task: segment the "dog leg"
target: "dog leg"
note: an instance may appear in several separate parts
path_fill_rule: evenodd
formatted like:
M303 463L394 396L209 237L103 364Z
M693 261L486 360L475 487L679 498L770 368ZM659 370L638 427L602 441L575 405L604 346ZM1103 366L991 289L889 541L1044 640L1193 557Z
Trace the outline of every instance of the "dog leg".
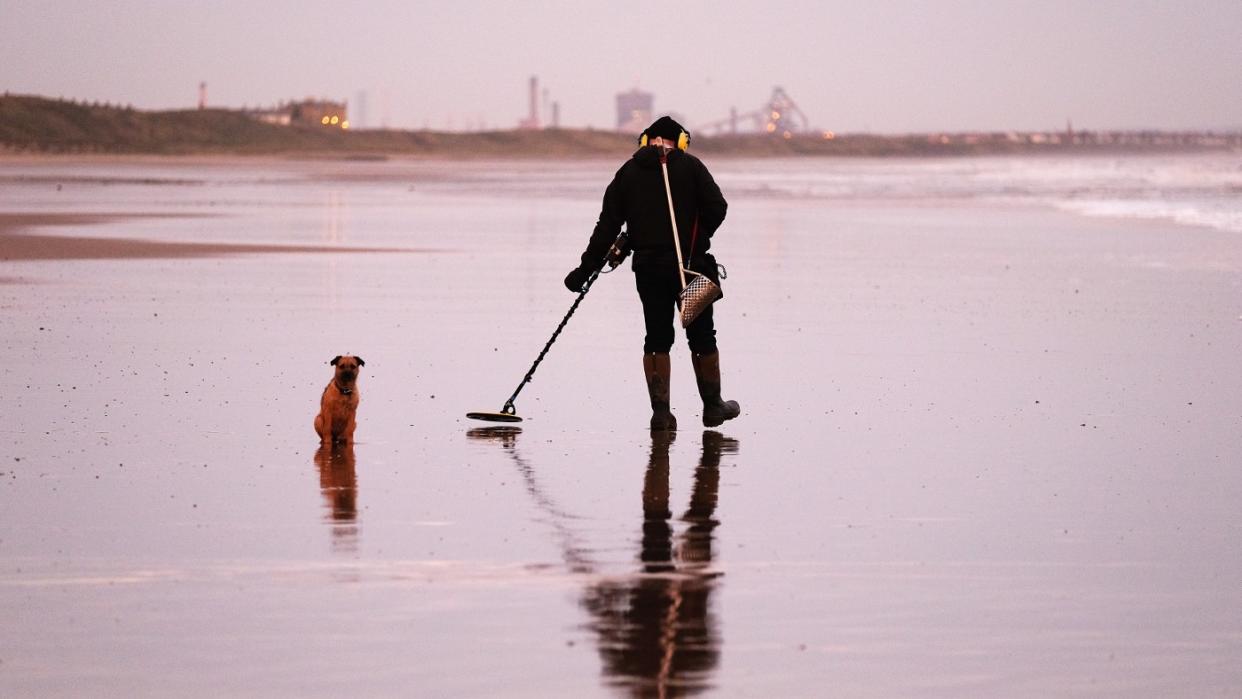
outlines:
M328 426L325 423L324 415L322 413L315 416L314 427L316 432L320 439L322 444L326 445L331 443L332 439Z

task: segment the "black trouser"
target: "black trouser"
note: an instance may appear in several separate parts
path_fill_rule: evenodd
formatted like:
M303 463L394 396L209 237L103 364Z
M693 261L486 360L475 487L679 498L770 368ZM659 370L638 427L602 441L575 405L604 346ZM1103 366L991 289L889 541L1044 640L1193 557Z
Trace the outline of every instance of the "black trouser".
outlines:
M675 314L677 300L682 288L675 261L670 265L656 262L644 264L636 253L634 266L636 285L642 304L646 330L644 353L669 353L675 339L674 320L679 317ZM713 319L713 307L709 306L685 329L690 350L697 354L710 354L717 351L716 336ZM691 268L709 267L714 271L716 262L711 258L710 263L694 264ZM715 281L716 274L708 274Z

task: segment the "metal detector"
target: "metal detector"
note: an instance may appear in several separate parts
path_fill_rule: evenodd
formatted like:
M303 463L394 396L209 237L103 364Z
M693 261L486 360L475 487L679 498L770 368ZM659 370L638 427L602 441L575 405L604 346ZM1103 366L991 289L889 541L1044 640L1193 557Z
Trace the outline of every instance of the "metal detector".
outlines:
M500 412L476 411L467 413L466 418L484 421L512 423L521 422L522 418L516 414L514 402L521 391L532 379L537 368L606 265L611 271L621 264L629 253L627 233L622 231L612 245L599 269L594 270L583 286L577 297L513 393L504 404Z

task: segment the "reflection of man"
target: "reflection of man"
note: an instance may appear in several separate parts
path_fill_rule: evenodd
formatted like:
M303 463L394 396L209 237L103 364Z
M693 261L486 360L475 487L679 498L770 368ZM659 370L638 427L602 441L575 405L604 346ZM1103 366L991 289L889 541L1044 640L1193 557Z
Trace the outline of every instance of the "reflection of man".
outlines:
M717 501L720 454L736 452L737 442L712 431L704 431L701 460L695 476L689 507L681 519L687 526L675 547L669 500L669 447L676 433L653 430L650 457L643 488L643 519L640 554L642 574L622 582L604 582L589 590L583 604L593 616L593 628L599 636L600 654L610 683L627 688L634 696L660 696L709 690L709 675L719 663L719 640L710 602L716 575L711 572L713 531L719 522L713 518Z
M354 448L351 444L338 443L333 445L322 445L315 454L314 461L319 472L320 486L328 512L328 518L333 524L334 546L351 550L356 547L357 527L357 485Z

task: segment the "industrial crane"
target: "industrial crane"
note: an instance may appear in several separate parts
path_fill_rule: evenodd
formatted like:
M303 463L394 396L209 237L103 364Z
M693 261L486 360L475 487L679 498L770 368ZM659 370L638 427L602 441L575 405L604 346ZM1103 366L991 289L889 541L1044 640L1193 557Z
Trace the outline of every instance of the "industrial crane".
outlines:
M734 108L728 118L698 125L696 130L710 134L739 133L739 123L749 121L752 125L751 131L762 133L770 133L782 135L809 131L811 127L805 115L782 87L776 86L764 107L740 115Z

